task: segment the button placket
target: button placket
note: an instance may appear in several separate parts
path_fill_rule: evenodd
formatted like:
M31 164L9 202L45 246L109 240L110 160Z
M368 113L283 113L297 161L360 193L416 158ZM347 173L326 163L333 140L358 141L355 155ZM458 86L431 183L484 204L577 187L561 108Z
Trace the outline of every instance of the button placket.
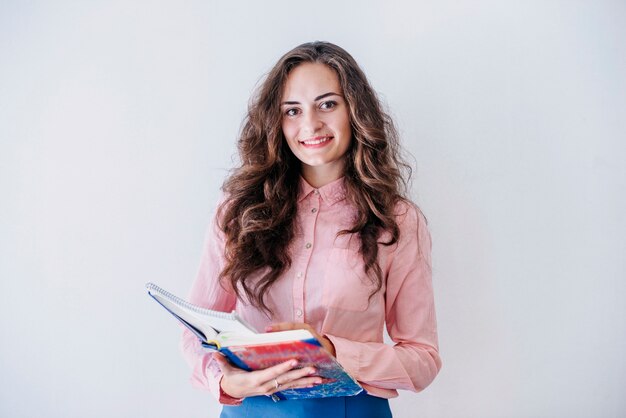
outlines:
M299 266L296 266L296 273L294 278L293 297L293 308L294 322L304 323L306 320L304 303L305 299L304 295L306 272L307 267L312 254L315 234L315 229L320 211L320 203L321 199L320 192L316 189L314 192L314 198L307 199L308 201L302 209L309 213L309 217L302 213L303 230L304 234L303 241L303 254Z
M319 192L317 189L313 192L317 197L317 199L312 199L312 206L310 210L310 211L314 216L312 222L313 229L310 231L311 235L310 239L306 242L305 247L307 249L311 249L313 241L313 236L315 228L316 221L317 219L317 215L319 211L320 199Z
M296 273L294 278L293 297L293 304L294 322L304 322L303 316L304 312L303 310L304 306L304 272L301 270Z

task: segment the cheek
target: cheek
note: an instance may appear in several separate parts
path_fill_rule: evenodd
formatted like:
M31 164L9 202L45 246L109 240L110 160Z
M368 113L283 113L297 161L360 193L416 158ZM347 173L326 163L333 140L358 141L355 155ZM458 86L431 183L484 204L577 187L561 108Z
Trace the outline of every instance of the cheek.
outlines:
M347 113L340 116L337 120L337 126L339 126L343 134L347 136L351 136L351 125L349 116Z
M289 141L293 140L297 132L296 128L291 123L287 122L283 122L281 127L282 127L283 134L285 138Z
M350 120L348 120L345 125L344 131L348 137L352 137L352 134L351 125L349 121Z

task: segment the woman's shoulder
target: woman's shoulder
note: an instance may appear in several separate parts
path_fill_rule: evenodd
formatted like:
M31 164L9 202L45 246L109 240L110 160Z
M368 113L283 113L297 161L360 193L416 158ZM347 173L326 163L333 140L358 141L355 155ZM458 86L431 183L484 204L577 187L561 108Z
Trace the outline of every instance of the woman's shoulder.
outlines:
M403 198L397 202L394 208L394 216L399 227L409 227L413 226L418 227L421 225L427 226L427 220L423 212L418 205L409 199Z
M430 253L432 246L432 242L427 220L424 214L418 205L411 201L406 199L396 203L395 211L396 221L398 225L400 234L399 241L399 246L416 246L418 253L426 258L430 265Z

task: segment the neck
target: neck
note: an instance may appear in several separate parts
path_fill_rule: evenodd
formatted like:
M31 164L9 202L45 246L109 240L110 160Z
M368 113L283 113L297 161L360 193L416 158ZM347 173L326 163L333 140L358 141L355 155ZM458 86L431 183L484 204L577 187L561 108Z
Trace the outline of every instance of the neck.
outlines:
M313 188L319 188L340 178L344 175L344 165L342 160L341 164L330 164L322 166L310 166L303 164L302 167L302 176Z

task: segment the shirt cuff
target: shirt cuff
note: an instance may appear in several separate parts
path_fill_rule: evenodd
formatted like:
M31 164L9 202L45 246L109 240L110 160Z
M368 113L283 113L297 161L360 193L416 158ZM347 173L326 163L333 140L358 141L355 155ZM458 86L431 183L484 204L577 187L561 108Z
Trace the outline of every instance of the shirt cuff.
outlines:
M193 385L200 388L208 388L212 395L217 399L220 404L227 405L240 405L244 398L235 398L225 393L222 389L220 384L223 374L216 361L212 357L212 353L205 353L200 359L196 367L200 368L193 374L192 381ZM198 377L202 378L203 382L198 382Z
M346 371L354 378L358 380L360 368L360 351L359 346L352 341L345 338L335 336L327 334L323 335L330 340L334 346L337 360Z
M243 398L235 398L225 393L221 387L221 381L223 377L223 373L222 375L218 380L219 392L219 396L218 400L220 404L227 405L237 406L241 404L243 402Z

